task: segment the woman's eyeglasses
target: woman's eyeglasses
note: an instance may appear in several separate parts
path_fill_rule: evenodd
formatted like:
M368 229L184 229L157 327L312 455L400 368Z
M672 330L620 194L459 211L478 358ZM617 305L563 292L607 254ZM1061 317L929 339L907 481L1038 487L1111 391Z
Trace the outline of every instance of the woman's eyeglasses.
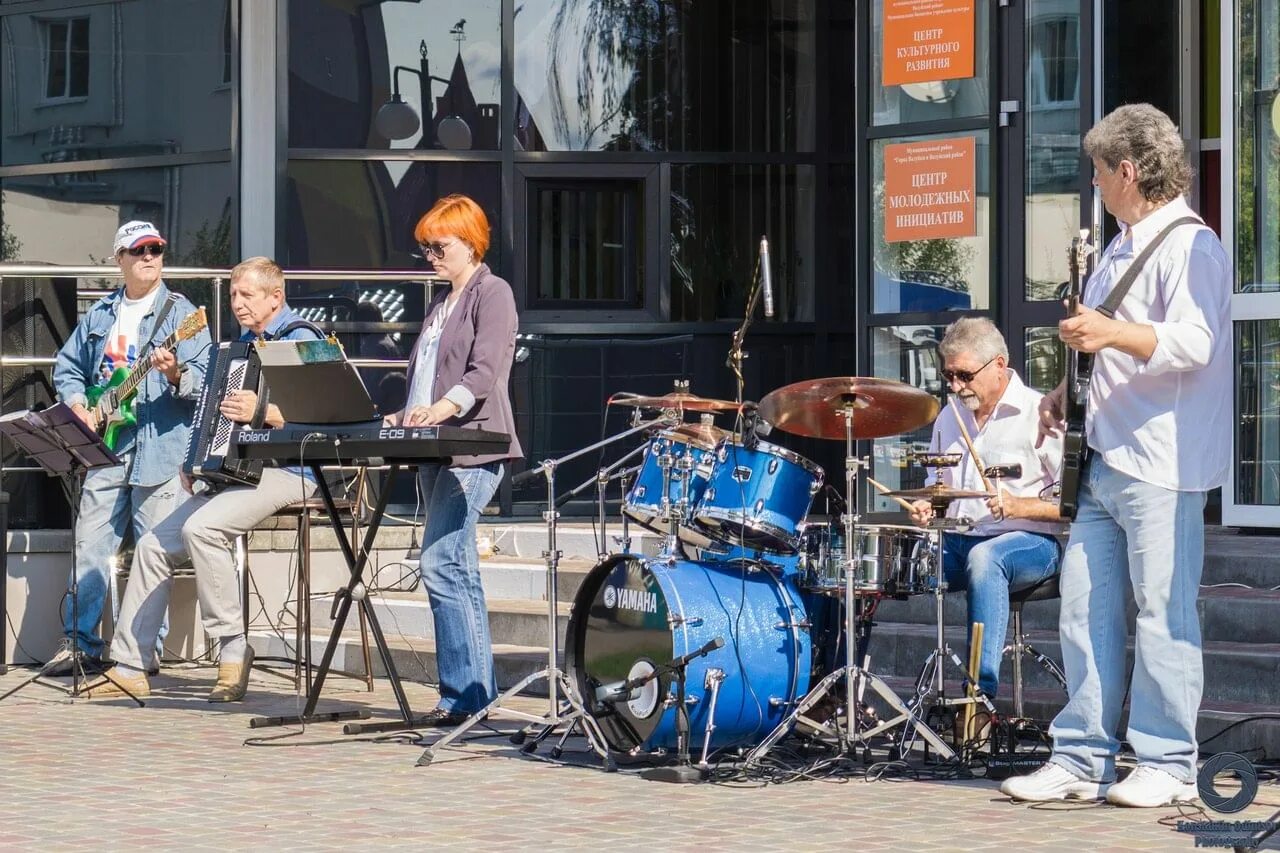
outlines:
M941 370L941 374L945 380L949 383L956 380L966 383L972 382L976 376L999 356L995 356L980 367L973 371L959 370L951 370L945 369Z
M165 250L165 246L160 244L148 244L130 248L124 250L130 255L136 257L140 257L148 253L156 257L162 256Z
M436 241L437 242L419 243L419 247L425 257L433 256L437 259L443 259L445 252L455 241L444 242Z

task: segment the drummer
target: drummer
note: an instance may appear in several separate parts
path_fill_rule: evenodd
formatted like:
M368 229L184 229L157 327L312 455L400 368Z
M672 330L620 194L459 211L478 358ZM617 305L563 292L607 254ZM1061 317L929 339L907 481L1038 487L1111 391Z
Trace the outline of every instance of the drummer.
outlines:
M987 499L955 500L949 505L947 516L972 518L973 526L963 533L944 533L944 573L949 590L968 590L968 624L984 623L978 688L989 697L996 696L1009 613L1008 592L1034 585L1058 572L1061 549L1055 536L1064 531L1056 501L1041 500L1058 478L1062 456L1062 438L1047 439L1036 449L1039 403L1044 395L1026 386L1008 363L1008 348L1000 330L987 318L968 317L950 324L938 348L945 364L942 373L959 405L947 405L935 421L931 444L932 452L962 455L957 467L931 468L930 483L940 482L957 490L986 490L959 423L962 418L981 465L1021 466L1021 473L998 481L999 494ZM922 527L933 515L928 501L915 501L910 515Z

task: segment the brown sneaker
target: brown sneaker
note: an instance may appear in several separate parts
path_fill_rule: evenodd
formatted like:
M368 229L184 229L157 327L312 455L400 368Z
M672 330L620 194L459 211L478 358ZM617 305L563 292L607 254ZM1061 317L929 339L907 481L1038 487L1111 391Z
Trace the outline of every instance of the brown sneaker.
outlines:
M124 675L116 666L103 674L101 679L86 686L79 695L89 699L141 698L150 697L151 691L146 673L136 676Z
M249 677L254 657L254 649L248 645L243 661L238 663L225 663L219 665L217 681L207 700L212 703L217 703L241 701L246 694Z

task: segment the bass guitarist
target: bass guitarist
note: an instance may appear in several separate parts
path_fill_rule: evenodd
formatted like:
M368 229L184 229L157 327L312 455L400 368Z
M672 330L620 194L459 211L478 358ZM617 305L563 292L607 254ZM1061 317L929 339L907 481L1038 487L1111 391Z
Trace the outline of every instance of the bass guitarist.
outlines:
M125 284L90 307L56 357L53 379L59 400L70 406L91 428L99 428L98 407L90 407L89 398L121 369L136 369L139 358L149 361L151 369L138 387L132 406L137 424L123 424L113 431L113 448L124 464L89 472L84 480L75 527L75 572L78 582L77 602L68 595L63 604L63 645L46 667L46 674L69 674L75 664L75 650L91 668L100 659L104 645L97 631L106 598L110 562L118 552L127 529L132 526L135 542L178 505L181 493L177 472L185 456L196 402L203 388L209 333L204 329L177 344L175 351L154 346L174 333L196 309L186 298L169 290L161 279L166 242L150 222L131 221L118 228L112 248ZM158 668L163 634L147 667Z
M1122 106L1102 119L1084 138L1102 200L1121 227L1084 287L1082 305L1059 325L1060 338L1075 351L1094 354L1087 401L1086 436L1090 451L1082 471L1077 514L1062 561L1060 632L1070 700L1052 723L1053 753L1048 763L1032 775L1007 779L1000 790L1017 800L1105 799L1121 806L1154 807L1196 799L1197 716L1203 685L1201 639L1196 606L1204 552L1203 512L1208 491L1224 483L1228 469L1231 392L1230 260L1218 239L1185 202L1192 174L1181 136L1168 116L1148 104ZM1124 780L1116 781L1117 729L1126 692L1125 582L1131 585L1138 609L1127 736L1139 764ZM1062 429L1064 386L1060 386L1041 403L1041 437L1055 435Z

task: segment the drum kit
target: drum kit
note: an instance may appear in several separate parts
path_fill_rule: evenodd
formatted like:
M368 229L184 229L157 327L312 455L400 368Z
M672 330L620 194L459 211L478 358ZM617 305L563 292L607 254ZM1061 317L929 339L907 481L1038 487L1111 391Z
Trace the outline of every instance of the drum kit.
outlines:
M765 396L758 405L697 397L684 385L662 396L614 395L610 404L634 408L633 427L615 438L647 432L637 467L622 469L630 454L597 474L600 522L604 526L604 487L615 478L623 482L621 553L604 554L577 591L569 620L565 656L566 679L593 745L611 761L665 764L647 771L668 782L703 779L713 753L733 752L750 767L793 730L850 752L881 736L896 756L907 755L919 736L944 760L956 754L927 722L936 708L988 701L978 693L949 699L944 693L944 667L951 660L967 687L973 683L942 635L942 533L964 528L965 520L945 517L952 500L989 495L937 486L903 491L880 490L900 502L926 500L934 512L927 527L863 524L851 508L859 472L868 462L855 456L855 442L903 434L929 424L940 412L936 398L903 382L857 377L836 377L790 384ZM937 643L906 702L866 663L872 615L881 598L936 597ZM824 487L824 470L799 454L761 439L766 424L794 435L845 442L845 511L826 523L809 517L814 499ZM664 535L656 557L631 553L630 522ZM937 469L960 461L934 454L912 460ZM869 688L890 711L883 719L866 700ZM715 425L716 415L734 415L732 430ZM695 766L688 755L697 743L702 752ZM642 411L661 413L655 420L641 422ZM698 422L685 422L686 412L700 415Z

